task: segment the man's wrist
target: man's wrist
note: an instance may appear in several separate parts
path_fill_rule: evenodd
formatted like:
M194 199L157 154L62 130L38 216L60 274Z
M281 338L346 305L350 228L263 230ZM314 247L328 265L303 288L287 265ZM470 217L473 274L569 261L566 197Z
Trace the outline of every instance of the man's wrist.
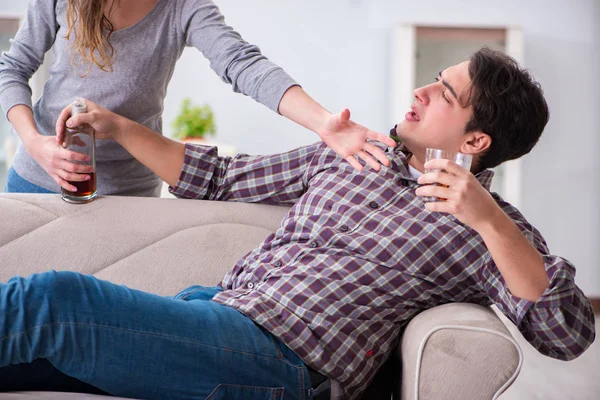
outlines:
M319 123L318 123L316 128L314 131L322 138L324 134L329 130L327 128L332 115L333 114L325 109L321 109L319 113L318 119Z
M494 234L505 229L507 226L515 224L513 222L500 207L496 206L488 215L488 216L479 223L471 227L475 230L483 237L489 236Z
M124 132L131 131L134 127L136 123L126 118L117 115L116 125L116 129L113 133L113 138L117 143L121 144L124 137Z

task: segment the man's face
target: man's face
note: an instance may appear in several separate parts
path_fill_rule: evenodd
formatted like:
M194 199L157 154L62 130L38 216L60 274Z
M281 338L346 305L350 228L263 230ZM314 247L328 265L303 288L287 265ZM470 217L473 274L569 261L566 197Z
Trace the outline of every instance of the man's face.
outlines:
M397 125L396 133L403 143L414 155L411 164L418 169L422 169L426 148L438 148L446 150L459 151L465 139L465 128L472 115L472 106L466 107L462 106L467 102L471 82L468 71L469 61L442 70L436 81L424 87L416 89L414 93L416 101L412 104L412 109L406 115L404 120Z

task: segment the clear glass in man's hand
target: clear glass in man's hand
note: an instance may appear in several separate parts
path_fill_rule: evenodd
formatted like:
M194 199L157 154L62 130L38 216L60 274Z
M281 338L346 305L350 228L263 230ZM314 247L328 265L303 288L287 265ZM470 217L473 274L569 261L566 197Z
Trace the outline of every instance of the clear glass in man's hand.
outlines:
M425 163L431 160L436 159L447 159L452 161L466 170L470 170L472 161L472 155L463 153L439 149L427 148L426 151ZM446 199L434 197L423 197L425 202L440 201L445 201ZM425 169L425 173L432 172L441 172L437 169ZM444 186L446 185L437 184L436 185ZM442 173L447 171L441 170Z

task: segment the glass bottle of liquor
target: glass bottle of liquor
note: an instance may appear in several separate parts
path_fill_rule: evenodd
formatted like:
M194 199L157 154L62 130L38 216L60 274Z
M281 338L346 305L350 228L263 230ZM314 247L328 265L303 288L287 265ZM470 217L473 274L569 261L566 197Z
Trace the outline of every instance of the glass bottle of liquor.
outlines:
M69 181L69 183L78 189L73 192L69 191L63 188L61 195L62 199L70 203L86 203L90 202L95 198L97 193L96 189L95 154L95 131L89 124L83 124L77 127L66 129L65 139L63 143L63 147L74 152L80 153L88 156L88 161L72 161L79 164L90 165L94 168L94 171L84 175L89 175L91 179L83 181ZM71 105L71 112L72 116L87 112L87 105L83 99L77 98Z

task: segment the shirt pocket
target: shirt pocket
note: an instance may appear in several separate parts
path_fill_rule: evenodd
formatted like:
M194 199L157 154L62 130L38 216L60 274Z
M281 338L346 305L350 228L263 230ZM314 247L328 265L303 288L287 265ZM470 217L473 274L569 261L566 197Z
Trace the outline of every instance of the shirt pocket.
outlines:
M209 395L205 400L229 400L233 399L256 400L283 400L284 398L285 389L282 387L275 388L243 385L223 384L219 384Z

